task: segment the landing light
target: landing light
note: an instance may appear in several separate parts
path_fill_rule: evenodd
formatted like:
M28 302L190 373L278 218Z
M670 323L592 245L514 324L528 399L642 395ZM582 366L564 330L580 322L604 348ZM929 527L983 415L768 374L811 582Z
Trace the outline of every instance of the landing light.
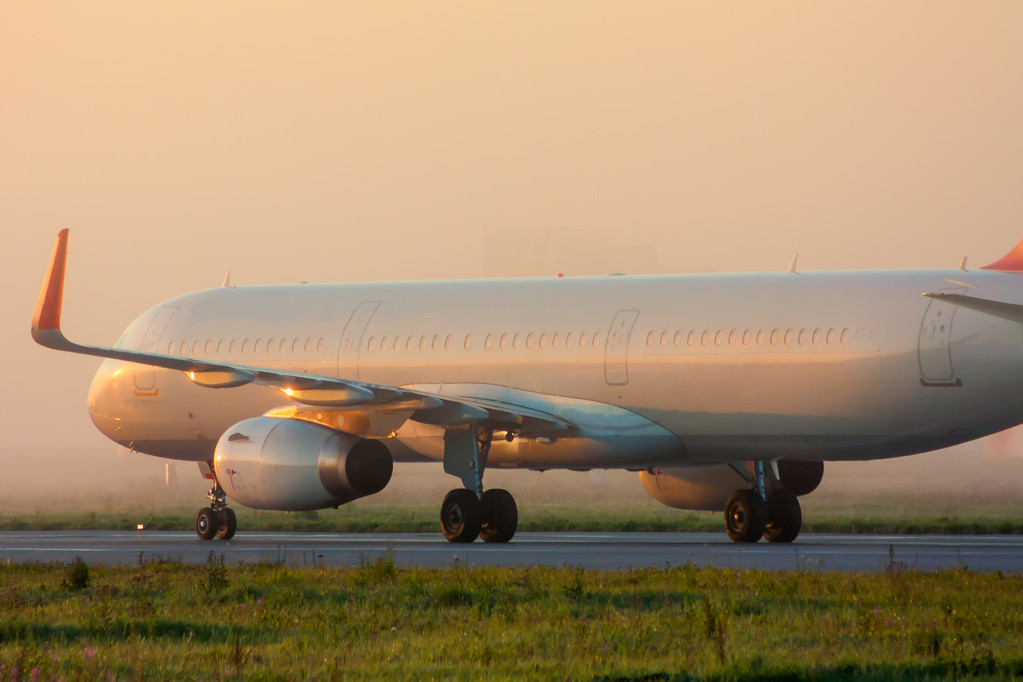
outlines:
M144 526L144 524L140 523L137 524L137 529L140 536L141 536Z
M283 391L287 396L291 397L293 394L293 389L289 387L287 387L283 389Z

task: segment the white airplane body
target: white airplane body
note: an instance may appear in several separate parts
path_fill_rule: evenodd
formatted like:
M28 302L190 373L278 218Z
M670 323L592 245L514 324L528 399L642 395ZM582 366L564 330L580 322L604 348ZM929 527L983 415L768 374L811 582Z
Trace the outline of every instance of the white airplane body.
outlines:
M650 494L668 505L692 509L726 509L726 528L734 540L792 541L802 520L796 497L816 488L824 461L893 457L942 448L999 431L1023 422L1023 288L1018 275L1021 247L988 269L654 276L229 287L193 293L158 305L133 322L113 349L68 342L58 329L67 235L61 235L32 326L37 341L53 348L106 357L89 390L89 412L100 431L123 446L155 456L197 461L214 483L212 509L201 509L196 531L207 538L211 524L229 537L235 529L225 518L226 496L251 507L286 509L333 507L386 486L392 460L438 460L464 483L441 508L445 536L457 541L510 539L518 515L508 492L482 490L485 467L548 469L624 468L639 471Z

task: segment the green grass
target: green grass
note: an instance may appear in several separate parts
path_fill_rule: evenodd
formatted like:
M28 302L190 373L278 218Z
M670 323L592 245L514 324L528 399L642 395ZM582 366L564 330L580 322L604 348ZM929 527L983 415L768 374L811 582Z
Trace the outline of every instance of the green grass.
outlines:
M833 509L808 507L804 515L803 532L893 534L1023 534L1023 521L1015 511L982 510L969 516L955 516L940 508L900 509L871 504ZM722 515L703 512L685 512L661 506L602 508L545 504L520 509L519 531L691 531L720 532L723 528ZM291 513L259 511L236 507L240 530L343 532L438 532L438 509L425 505L409 506L353 505L336 510ZM151 511L144 509L134 513L123 510L81 513L70 512L38 513L20 512L0 514L0 530L134 530L141 521L149 530L183 530L192 528L196 508L163 508Z
M0 567L0 680L57 679L396 679L501 679L612 680L761 679L766 680L1023 678L1023 576L964 572L853 574L738 571L685 566L613 572L563 568L497 568L403 569L386 559L351 569L294 569L279 565L225 566L213 553L205 567L153 562L126 569L72 564L13 564Z

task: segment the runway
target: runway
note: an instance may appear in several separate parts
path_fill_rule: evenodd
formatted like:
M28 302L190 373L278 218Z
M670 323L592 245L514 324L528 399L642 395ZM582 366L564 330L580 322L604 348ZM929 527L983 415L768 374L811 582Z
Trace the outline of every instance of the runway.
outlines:
M129 566L141 560L167 560L195 564L207 562L210 551L223 556L226 564L273 562L299 567L322 565L353 566L391 556L398 565L440 568L455 566L568 566L607 570L673 566L686 564L760 570L870 572L890 570L928 571L961 568L982 572L1023 572L1023 536L879 536L806 534L790 545L773 545L763 542L753 545L734 544L718 533L521 533L505 546L477 542L467 546L447 543L437 534L342 534L253 532L241 533L229 542L201 542L192 532L178 531L5 531L0 533L0 562L68 562L81 555L87 562Z

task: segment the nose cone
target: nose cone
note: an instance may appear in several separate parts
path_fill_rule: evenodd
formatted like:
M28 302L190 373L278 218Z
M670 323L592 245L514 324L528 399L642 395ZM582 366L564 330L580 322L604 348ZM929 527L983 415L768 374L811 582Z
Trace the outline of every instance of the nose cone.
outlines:
M124 419L130 409L125 398L132 385L131 365L120 361L107 359L103 362L93 378L88 395L88 408L91 419L98 430L110 439L123 444L127 439L124 430Z

